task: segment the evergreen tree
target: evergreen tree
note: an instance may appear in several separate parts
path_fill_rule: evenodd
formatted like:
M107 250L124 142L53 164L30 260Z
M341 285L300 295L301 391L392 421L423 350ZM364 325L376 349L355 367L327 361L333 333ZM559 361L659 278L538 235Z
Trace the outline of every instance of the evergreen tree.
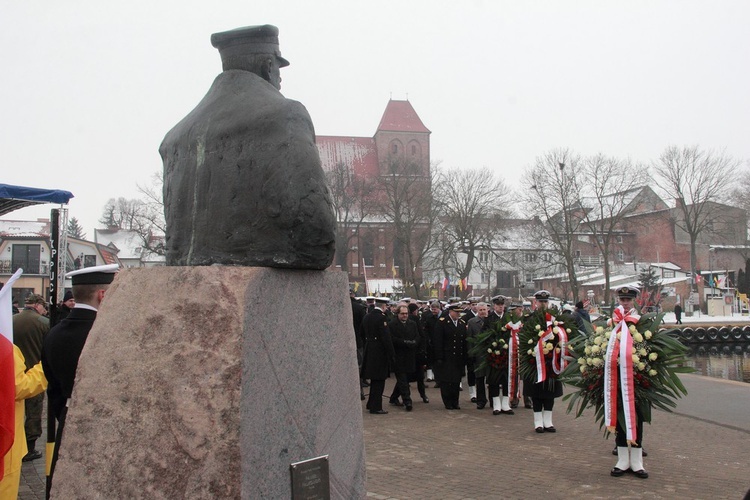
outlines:
M659 303L661 298L661 281L655 270L650 267L648 268L641 268L638 276L639 286L641 290L641 298L639 302L641 307L654 305Z
M85 239L86 236L81 225L80 225L78 220L74 217L69 219L67 229L68 235L80 239Z

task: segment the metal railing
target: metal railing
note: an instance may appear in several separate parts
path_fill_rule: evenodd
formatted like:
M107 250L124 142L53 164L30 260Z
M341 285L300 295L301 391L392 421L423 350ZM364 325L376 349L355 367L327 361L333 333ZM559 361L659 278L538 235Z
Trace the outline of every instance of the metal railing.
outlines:
M21 266L23 269L25 275L49 275L49 267L48 263L43 261L36 267L32 269L25 266ZM14 267L11 260L0 260L0 274L13 274L17 270L19 266Z

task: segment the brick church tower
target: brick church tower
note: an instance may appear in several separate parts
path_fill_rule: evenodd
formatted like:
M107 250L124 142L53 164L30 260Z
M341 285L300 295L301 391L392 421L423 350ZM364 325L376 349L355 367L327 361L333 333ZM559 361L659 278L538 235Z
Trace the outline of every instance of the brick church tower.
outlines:
M389 100L380 122L373 137L317 136L317 144L324 169L328 177L337 214L338 224L336 266L348 272L350 281L360 295L365 293L365 283L368 294L402 292L415 294L421 280L421 250L429 227L425 223L430 207L430 130L426 128L409 101ZM411 220L393 207L404 202L398 196L408 199L414 206L409 209ZM420 194L421 199L415 198L414 193Z

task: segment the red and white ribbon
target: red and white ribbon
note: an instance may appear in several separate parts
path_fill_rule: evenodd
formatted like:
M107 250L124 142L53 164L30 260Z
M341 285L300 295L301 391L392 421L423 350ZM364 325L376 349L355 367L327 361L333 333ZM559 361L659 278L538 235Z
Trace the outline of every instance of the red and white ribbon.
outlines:
M632 337L627 323L637 324L641 317L633 310L626 313L623 307L619 306L615 310L613 316L614 327L609 340L605 357L604 374L604 387L605 391L604 412L605 423L608 428L615 428L617 424L618 384L621 391L625 419L626 439L631 442L635 442L638 438L636 428L635 393L633 372L634 368L632 358L634 350ZM619 358L619 374L618 371L618 356ZM619 332L620 338L616 338Z
M538 339L535 357L537 368L537 383L540 383L546 380L547 376L546 369L546 365L543 352L546 342L554 338L554 334L552 330L552 325L554 325L555 318L548 313L545 313L546 323L546 332Z
M558 346L560 350L559 354L555 348L552 361L552 366L554 371L557 375L561 374L568 364L567 354L567 347L568 337L564 326L558 326L558 338L559 336Z
M518 333L522 325L521 320L514 323L508 322L505 326L510 332L508 354L508 382L509 386L508 393L511 397L515 397L517 391L518 380L517 382L518 364Z

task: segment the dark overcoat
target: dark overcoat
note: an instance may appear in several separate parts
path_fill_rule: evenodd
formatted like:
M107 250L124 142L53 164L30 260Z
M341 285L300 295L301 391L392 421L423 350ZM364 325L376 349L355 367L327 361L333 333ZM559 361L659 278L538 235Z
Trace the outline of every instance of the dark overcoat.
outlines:
M362 329L365 342L364 357L361 372L361 377L366 379L379 380L383 380L389 377L390 367L395 361L395 354L390 334L385 316L381 310L375 308L364 317L362 323Z
M434 333L435 373L437 381L459 383L465 374L464 368L468 359L467 340L467 329L466 324L462 319L458 319L456 324L449 318L441 317L436 323Z
M390 331L395 352L395 360L394 373L413 373L416 369L416 354L419 342L419 334L416 322L409 320L402 322L397 319L390 322L388 326Z
M49 331L44 340L41 359L44 372L48 382L47 392L49 400L49 408L59 420L67 399L71 397L77 368L80 355L97 315L96 311L80 308L74 308L66 318L56 325Z

